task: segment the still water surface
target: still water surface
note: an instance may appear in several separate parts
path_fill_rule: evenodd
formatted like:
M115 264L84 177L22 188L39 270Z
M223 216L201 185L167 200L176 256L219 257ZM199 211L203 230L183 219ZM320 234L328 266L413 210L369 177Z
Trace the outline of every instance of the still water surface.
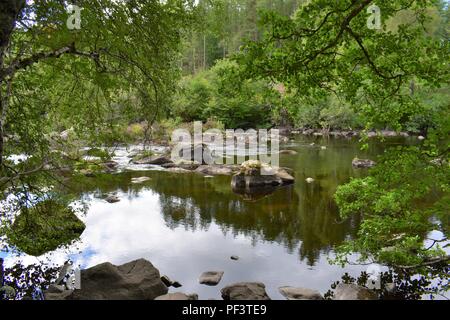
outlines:
M246 281L260 281L265 283L269 296L273 299L282 299L277 287L289 285L317 289L323 294L329 289L332 282L339 280L344 271L356 276L366 268L359 266L348 266L344 268L329 264L328 258L333 256L333 248L344 240L355 236L359 223L358 216L341 223L333 197L336 187L352 178L366 174L365 170L352 168L351 162L354 157L375 159L387 145L405 143L400 139L391 139L383 143L371 142L368 151L361 151L357 140L297 137L282 148L298 151L298 155L281 155L280 165L294 169L296 181L294 185L279 189L274 193L256 201L249 201L232 192L230 185L231 177L204 177L191 172L185 174L164 172L155 167L129 167L125 150L118 150L116 160L124 164L121 172L91 179L90 184L73 186L84 200L88 200L89 208L86 214L80 217L86 224L86 229L78 242L67 248L62 248L37 258L24 255L3 255L7 267L19 260L25 263L62 263L68 258L85 268L107 261L118 265L139 258L148 259L164 274L183 284L181 288L170 290L199 294L199 299L220 298L220 288L233 282ZM203 271L225 271L223 279L217 287L210 287L198 284L198 277ZM111 204L102 199L102 195L115 191L122 201ZM148 176L152 179L140 185L130 183L132 177ZM316 182L309 184L305 182L306 177L312 177ZM240 258L237 262L230 259L231 254Z

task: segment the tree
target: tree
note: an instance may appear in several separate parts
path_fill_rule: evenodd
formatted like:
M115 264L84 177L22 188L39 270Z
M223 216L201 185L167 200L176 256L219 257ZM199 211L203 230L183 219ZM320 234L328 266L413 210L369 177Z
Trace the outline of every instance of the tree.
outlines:
M449 44L448 39L426 29L431 20L429 10L435 8L445 11L438 1L409 1L405 0L385 1L362 0L358 1L337 1L313 0L303 4L292 17L284 16L271 11L264 12L261 20L264 36L258 41L249 41L235 57L244 70L243 77L264 78L283 83L304 97L320 99L331 94L353 106L355 112L363 118L367 129L375 127L390 127L400 131L417 114L423 114L427 107L427 101L418 97L411 88L411 83L419 84L422 88L438 88L449 82ZM436 113L436 121L427 130L427 141L419 146L395 149L386 154L380 161L379 167L371 172L368 178L354 180L338 189L336 197L343 218L360 213L363 217L359 237L340 247L339 262L348 262L347 257L353 253L359 253L362 259L398 266L415 268L449 260L438 243L448 237L449 207L448 171L449 151L449 102ZM382 15L382 27L379 31L368 27L368 9L376 3ZM444 235L444 239L436 239L431 248L424 247L423 241L431 230L440 230ZM411 18L397 24L396 30L389 30L388 23L404 12ZM440 223L430 223L430 217L437 218ZM418 201L424 205L417 206Z
M0 188L3 198L14 196L12 207L1 207L1 215L10 214L24 207L31 207L41 200L41 196L54 178L59 182L62 169L75 164L78 158L67 150L74 140L87 144L94 141L97 146L114 133L118 122L137 119L146 123L146 129L161 115L170 98L179 75L178 63L182 40L190 26L196 18L196 9L193 1L185 0L152 1L136 0L124 1L102 0L75 2L81 9L81 28L72 30L66 25L74 12L70 11L66 1L41 1L8 0L0 2ZM22 154L27 158L19 163L8 158L14 154ZM57 192L59 183L53 184L52 190ZM74 150L79 150L80 145L74 145Z
M174 89L173 81L178 75L177 56L184 30L193 20L195 8L192 1L150 1L135 0L124 2L105 0L76 2L81 8L81 30L69 30L65 23L70 17L65 1L36 1L27 3L23 0L7 0L0 4L1 19L0 50L0 90L1 94L0 157L3 162L12 149L4 150L4 128L9 136L17 135L22 145L16 152L28 154L46 144L44 134L44 119L39 119L51 112L55 113L78 114L75 118L89 120L79 124L79 129L86 129L85 122L90 123L87 128L96 127L94 133L98 133L101 115L112 110L98 110L100 105L111 105L123 91L134 92L138 99L140 109L137 113L150 122L155 118L169 92ZM30 118L42 124L34 133L18 126Z

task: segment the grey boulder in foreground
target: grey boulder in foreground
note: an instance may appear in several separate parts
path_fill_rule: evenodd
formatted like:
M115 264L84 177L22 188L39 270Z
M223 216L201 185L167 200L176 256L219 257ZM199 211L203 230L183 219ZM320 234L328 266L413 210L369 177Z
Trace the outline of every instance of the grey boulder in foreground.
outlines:
M254 282L242 282L236 283L225 287L221 290L222 298L225 300L270 300L270 299L266 292L264 283Z
M346 284L340 283L336 288L334 294L334 300L376 300L378 299L377 295L373 291L358 285L352 284Z
M69 290L62 290L58 292L54 287L45 293L45 300L144 300L152 300L167 293L169 288L161 281L159 271L148 261L144 259L140 259L118 266L116 266L108 262L100 264L91 268L81 271L81 289Z
M280 287L279 290L280 293L289 300L323 300L323 297L318 291L306 288L294 287L284 286L286 287Z

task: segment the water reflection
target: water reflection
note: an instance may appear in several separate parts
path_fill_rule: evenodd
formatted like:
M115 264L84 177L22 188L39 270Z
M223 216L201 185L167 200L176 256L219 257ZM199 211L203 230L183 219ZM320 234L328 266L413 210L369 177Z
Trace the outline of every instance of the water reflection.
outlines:
M157 171L139 172L135 171L72 180L60 191L73 194L74 198L92 199L88 214L81 219L87 224L79 245L50 253L48 259L55 262L55 255L62 263L68 256L85 268L106 261L119 264L138 258L145 258L153 262L162 272L183 284L183 291L199 293L200 298L219 297L219 288L211 288L199 285L197 279L200 273L209 269L226 271L221 286L238 281L263 281L267 285L269 295L274 298L281 298L276 288L283 285L295 285L320 289L324 293L343 272L341 268L329 265L326 259L332 252L333 247L347 238L355 235L359 222L358 217L340 222L333 195L338 185L365 173L352 168L351 161L354 157L375 159L375 155L382 151L382 146L374 143L368 151L362 153L355 141L339 140L315 140L316 146L310 146L311 139L300 138L286 147L297 151L298 155L282 155L281 165L294 169L296 183L291 186L277 189L274 193L254 201L246 201L239 195L232 192L230 184L231 177L222 176L207 178L193 173L180 174ZM114 204L107 203L101 195L115 191L122 201ZM130 183L132 177L148 176L152 179L140 185ZM236 262L229 259L232 254L242 258ZM361 271L360 267L349 267L345 271ZM313 177L315 182L311 184L304 182L307 177ZM9 256L9 264L15 260ZM326 145L327 149L323 150L320 145Z

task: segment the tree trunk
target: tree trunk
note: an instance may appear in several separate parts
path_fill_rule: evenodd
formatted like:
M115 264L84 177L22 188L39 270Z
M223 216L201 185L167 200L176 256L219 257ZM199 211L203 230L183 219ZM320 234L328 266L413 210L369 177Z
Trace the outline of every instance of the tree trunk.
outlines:
M9 45L11 36L16 24L16 22L20 13L26 4L26 0L2 0L0 3L0 168L3 163L4 138L3 125L4 125L3 120L4 121L3 117L5 105L5 101L2 92L4 88L5 84L5 80L1 74L3 74L4 66L4 61L5 53ZM6 95L6 99L8 98Z

